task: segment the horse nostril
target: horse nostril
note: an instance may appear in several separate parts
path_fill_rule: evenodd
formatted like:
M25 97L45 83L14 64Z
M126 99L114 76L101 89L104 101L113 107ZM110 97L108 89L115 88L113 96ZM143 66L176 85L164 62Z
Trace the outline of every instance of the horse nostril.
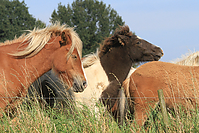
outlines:
M87 82L85 81L84 80L83 85L86 89L87 85Z
M162 55L163 57L164 53L163 50L161 48Z

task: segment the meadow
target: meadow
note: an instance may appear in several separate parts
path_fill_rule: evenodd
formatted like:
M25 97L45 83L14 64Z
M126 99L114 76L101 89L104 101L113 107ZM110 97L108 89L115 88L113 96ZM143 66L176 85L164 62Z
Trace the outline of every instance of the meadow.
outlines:
M24 102L18 106L16 110L17 114L12 114L15 116L14 119L5 114L4 115L0 122L1 123L0 130L1 132L10 133L14 133L18 132L23 133L68 133L78 133L76 132L85 133L112 133L136 132L140 129L133 121L133 115L129 115L125 125L119 127L118 125L109 113L105 111L105 109L100 103L96 103L97 107L99 107L99 113L95 113L95 110L89 109L88 107L84 106L80 108L73 104L71 104L66 108L61 107L61 105L57 106L59 108L50 108L42 106L37 102L30 101L24 100ZM169 119L169 124L167 129L163 121L163 118L160 109L153 110L148 114L149 118L145 124L145 128L141 127L141 132L147 132L151 133L162 132L177 132L175 133L184 132L199 132L199 110L192 110L184 111L183 107L179 107L179 109L174 113L173 111L169 111L168 115Z

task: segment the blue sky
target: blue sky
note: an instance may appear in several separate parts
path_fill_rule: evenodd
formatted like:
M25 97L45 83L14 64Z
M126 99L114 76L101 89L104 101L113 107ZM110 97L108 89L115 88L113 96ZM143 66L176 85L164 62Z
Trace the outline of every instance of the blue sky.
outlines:
M113 0L102 0L106 5L110 4L111 7L117 11L117 12L122 18L125 22L125 24L129 26L131 31L135 32L139 36L144 39L152 43L161 47L164 51L164 55L161 60L167 62L172 61L190 52L199 51L199 0L140 0L117 0L119 1ZM54 9L57 9L58 3L62 2L62 5L72 4L73 0L24 0L29 8L29 12L34 17L41 20L49 25L49 19Z

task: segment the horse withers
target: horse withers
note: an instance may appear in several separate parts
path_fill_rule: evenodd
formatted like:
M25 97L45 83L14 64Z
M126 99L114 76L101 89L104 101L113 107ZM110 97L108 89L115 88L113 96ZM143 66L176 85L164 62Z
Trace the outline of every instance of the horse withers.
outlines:
M4 111L15 106L18 102L20 98L18 97L24 97L27 93L27 89L30 85L33 82L39 77L51 69L55 70L54 71L64 84L69 87L73 87L75 92L81 92L85 89L86 85L86 80L82 66L81 61L82 43L76 32L72 28L57 23L43 29L36 29L29 31L30 33L26 35L23 35L17 39L0 44L0 58L1 62L0 67L0 104L1 111Z

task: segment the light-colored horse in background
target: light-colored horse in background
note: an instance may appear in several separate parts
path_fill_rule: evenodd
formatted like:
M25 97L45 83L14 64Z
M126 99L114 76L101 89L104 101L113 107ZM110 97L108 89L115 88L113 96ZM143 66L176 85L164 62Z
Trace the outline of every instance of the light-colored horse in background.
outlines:
M73 93L73 96L75 100L79 106L81 105L85 105L91 108L94 107L95 104L99 99L103 90L107 87L109 83L108 78L105 72L102 67L97 53L93 53L86 56L82 61L84 69L85 72L87 76L88 84L87 88L86 88L84 93Z
M174 61L171 62L179 65L197 66L199 66L199 51L197 51L193 53L191 52L182 56L180 59L177 59Z

